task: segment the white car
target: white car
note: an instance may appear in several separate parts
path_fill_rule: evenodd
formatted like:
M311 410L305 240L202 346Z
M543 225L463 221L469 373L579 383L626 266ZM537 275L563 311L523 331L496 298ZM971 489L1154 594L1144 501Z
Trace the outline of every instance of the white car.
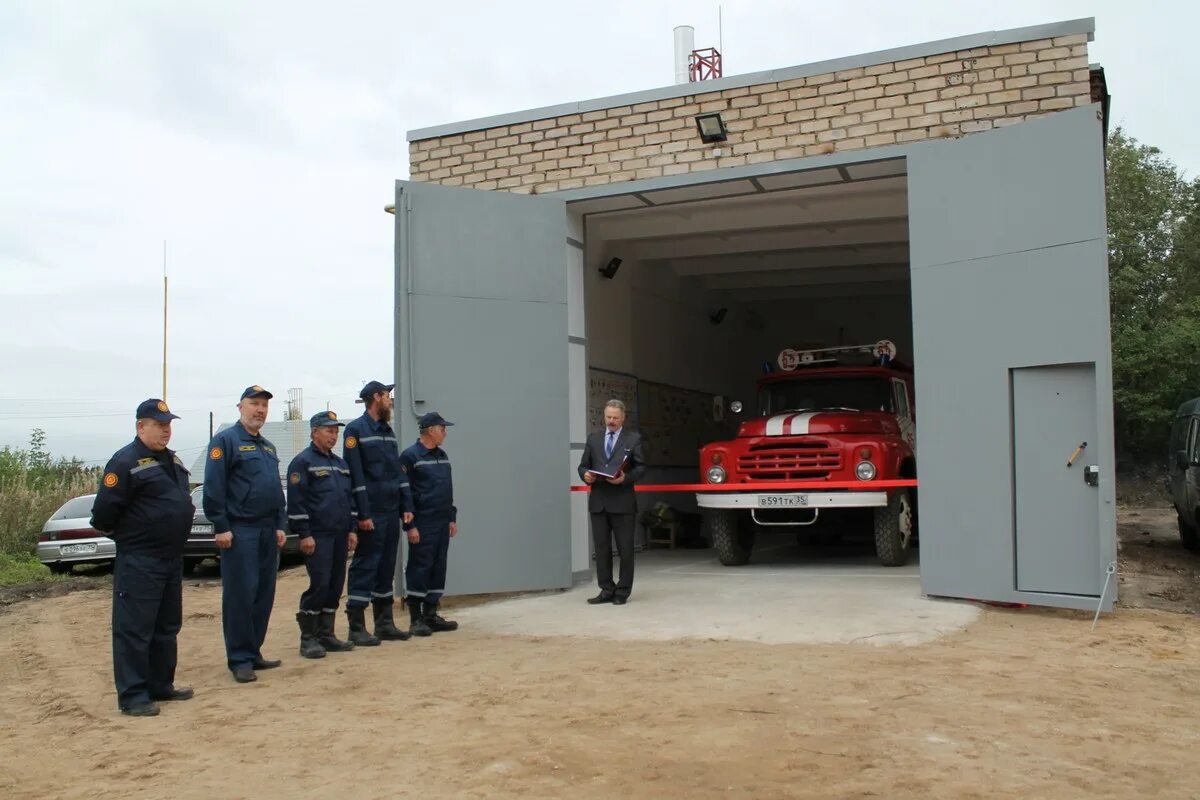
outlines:
M115 559L116 547L113 541L91 527L90 522L95 493L70 499L55 512L45 524L38 538L37 553L39 560L53 572L59 574L70 572L74 564L89 563L103 563Z

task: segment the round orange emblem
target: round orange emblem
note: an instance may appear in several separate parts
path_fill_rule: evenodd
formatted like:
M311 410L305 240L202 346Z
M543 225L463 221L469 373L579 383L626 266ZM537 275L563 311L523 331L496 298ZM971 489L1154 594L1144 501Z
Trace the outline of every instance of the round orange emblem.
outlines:
M345 447L352 449L357 446L357 440L355 436L350 436L345 438Z
M222 451L220 447L214 447L209 451L210 459L215 460L219 460L223 455Z
M117 486L119 481L117 474L111 472L104 475L103 482L104 486L108 488L113 488Z
M289 479L292 484L298 484L301 478L299 473L290 473Z
M157 404L158 411L165 413L169 411L167 404L163 401L159 401Z
M329 419L336 421L337 417L336 413L335 413L331 411L327 411Z

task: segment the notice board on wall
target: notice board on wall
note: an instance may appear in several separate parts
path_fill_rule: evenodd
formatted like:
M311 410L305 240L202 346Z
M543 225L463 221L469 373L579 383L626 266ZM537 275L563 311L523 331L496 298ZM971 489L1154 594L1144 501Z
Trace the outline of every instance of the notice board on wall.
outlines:
M627 407L627 424L633 428L639 428L638 397L638 382L635 376L619 372L597 368L589 368L589 384L587 414L587 428L589 432L599 429L603 424L603 410L605 403L611 399L621 400Z
M648 381L639 381L637 387L640 422L639 427L645 440L644 446L647 463L654 466L694 467L698 465L699 449L702 445L727 437L723 421L723 399L712 394Z

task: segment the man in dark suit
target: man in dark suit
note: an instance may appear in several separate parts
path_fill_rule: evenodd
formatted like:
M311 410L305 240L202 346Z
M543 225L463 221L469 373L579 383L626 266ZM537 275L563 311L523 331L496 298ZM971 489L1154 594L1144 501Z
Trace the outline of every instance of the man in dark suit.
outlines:
M605 430L588 436L578 469L581 479L591 487L588 502L596 561L596 573L600 594L588 600L589 604L612 603L620 606L626 603L631 593L634 571L634 516L636 512L636 500L633 486L646 472L640 433L625 429L625 405L620 400L609 400L604 407ZM620 566L619 580L613 583L611 541L616 537Z

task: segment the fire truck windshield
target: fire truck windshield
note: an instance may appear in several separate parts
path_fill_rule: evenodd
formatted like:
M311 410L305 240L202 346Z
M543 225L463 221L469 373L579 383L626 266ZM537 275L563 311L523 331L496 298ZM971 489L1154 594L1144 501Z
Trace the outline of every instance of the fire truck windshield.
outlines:
M797 377L793 380L766 385L759 389L759 414L764 416L791 411L839 410L895 412L890 382L885 379L867 376L827 376Z

